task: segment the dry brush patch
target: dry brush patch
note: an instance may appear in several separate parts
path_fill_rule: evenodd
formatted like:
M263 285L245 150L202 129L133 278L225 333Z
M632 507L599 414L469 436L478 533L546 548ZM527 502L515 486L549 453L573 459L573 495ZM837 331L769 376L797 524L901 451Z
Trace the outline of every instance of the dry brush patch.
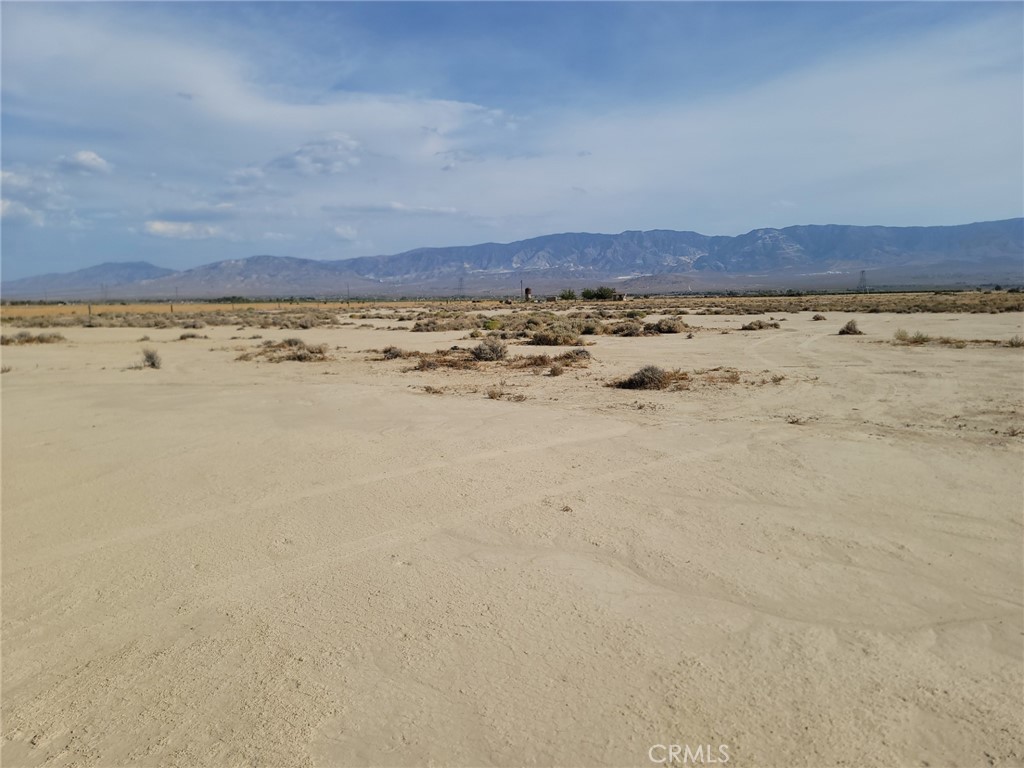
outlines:
M971 346L979 347L984 346L1004 346L1012 348L1024 347L1024 338L1017 335L1006 341L994 339L966 339L943 336L934 337L920 331L916 331L912 334L901 328L895 332L891 343L897 346L920 346L931 345L948 346L961 349Z
M779 322L775 321L766 321L758 319L747 323L740 327L740 331L747 331L767 329L779 329L781 326Z
M22 331L12 336L4 335L0 336L0 345L50 344L66 341L66 339L61 333L42 333L34 335L26 331Z
M668 370L652 365L643 367L630 376L608 382L606 386L622 389L660 390L681 391L702 387L712 387L717 388L735 385L762 386L769 384L778 385L786 380L786 376L779 374L757 378L750 374L731 367L720 366L715 368L686 371L679 369Z
M328 354L328 344L311 345L298 338L290 338L279 342L275 342L268 340L254 350L239 355L236 360L241 361L262 360L267 362L278 363L287 361L302 362L320 362L333 360Z

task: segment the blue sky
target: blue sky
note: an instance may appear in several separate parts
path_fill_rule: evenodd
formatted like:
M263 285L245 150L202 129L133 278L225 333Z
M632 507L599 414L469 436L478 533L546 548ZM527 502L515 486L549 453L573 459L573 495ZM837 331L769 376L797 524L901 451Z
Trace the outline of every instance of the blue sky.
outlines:
M104 261L144 260L174 268L265 253L325 259L392 253L421 246L503 242L554 232L665 228L734 235L759 227L817 223L912 225L954 224L1024 216L1024 5L1017 3L70 3L2 3L2 266L4 279L89 266Z

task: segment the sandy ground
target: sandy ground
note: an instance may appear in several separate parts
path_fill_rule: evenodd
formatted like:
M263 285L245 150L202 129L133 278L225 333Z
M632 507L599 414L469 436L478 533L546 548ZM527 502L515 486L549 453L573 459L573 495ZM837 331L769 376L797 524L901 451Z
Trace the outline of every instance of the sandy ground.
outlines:
M1007 338L1022 331L1021 315L862 315L863 337L834 336L845 315L814 323L805 313L790 315L780 330L595 340L592 366L556 377L506 370L406 372L409 360L377 361L359 350L390 345L427 351L465 342L463 332L421 334L358 328L270 331L205 328L208 340L176 341L182 330L62 328L67 344L3 347L2 408L2 759L4 766L651 765L678 744L739 766L1021 766L1024 663L1022 512L1024 508L1024 349L889 345L896 327L964 338ZM629 392L602 385L647 363L690 369L733 366L753 377L786 376L780 383L697 387L686 392ZM234 361L249 334L342 346L333 362L272 364ZM127 370L147 345L164 358L161 370ZM526 401L489 400L483 392L500 381ZM749 317L696 318L733 330Z

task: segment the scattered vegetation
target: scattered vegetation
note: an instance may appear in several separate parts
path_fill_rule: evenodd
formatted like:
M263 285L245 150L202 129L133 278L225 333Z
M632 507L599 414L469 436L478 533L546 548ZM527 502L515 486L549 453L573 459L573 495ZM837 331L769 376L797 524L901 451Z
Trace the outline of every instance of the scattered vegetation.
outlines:
M824 321L828 319L825 315L818 313L819 314L815 314L812 318L813 321Z

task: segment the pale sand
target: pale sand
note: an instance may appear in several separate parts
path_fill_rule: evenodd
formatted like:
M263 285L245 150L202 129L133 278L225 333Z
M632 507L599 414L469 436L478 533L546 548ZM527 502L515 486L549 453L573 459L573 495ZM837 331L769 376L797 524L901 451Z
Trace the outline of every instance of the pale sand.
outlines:
M727 745L731 766L1020 765L1023 761L1022 485L1024 430L1024 349L896 347L887 343L896 327L967 338L1007 338L1022 331L1020 315L862 315L863 337L834 336L847 314L817 322L793 313L778 331L596 340L591 368L555 378L504 370L404 372L410 361L373 361L357 350L388 345L427 350L463 342L464 332L421 334L361 329L286 331L203 329L212 339L172 342L183 330L62 328L69 344L3 348L2 409L3 762L4 766L392 765L648 765L651 745ZM646 363L690 369L723 365L788 377L779 385L698 388L688 392L629 392L601 385ZM229 336L254 334L347 346L333 363L236 363ZM126 371L145 345L162 354L162 370ZM482 392L501 379L526 402L490 401ZM693 319L735 329L747 316ZM443 396L424 394L425 383L449 388Z

